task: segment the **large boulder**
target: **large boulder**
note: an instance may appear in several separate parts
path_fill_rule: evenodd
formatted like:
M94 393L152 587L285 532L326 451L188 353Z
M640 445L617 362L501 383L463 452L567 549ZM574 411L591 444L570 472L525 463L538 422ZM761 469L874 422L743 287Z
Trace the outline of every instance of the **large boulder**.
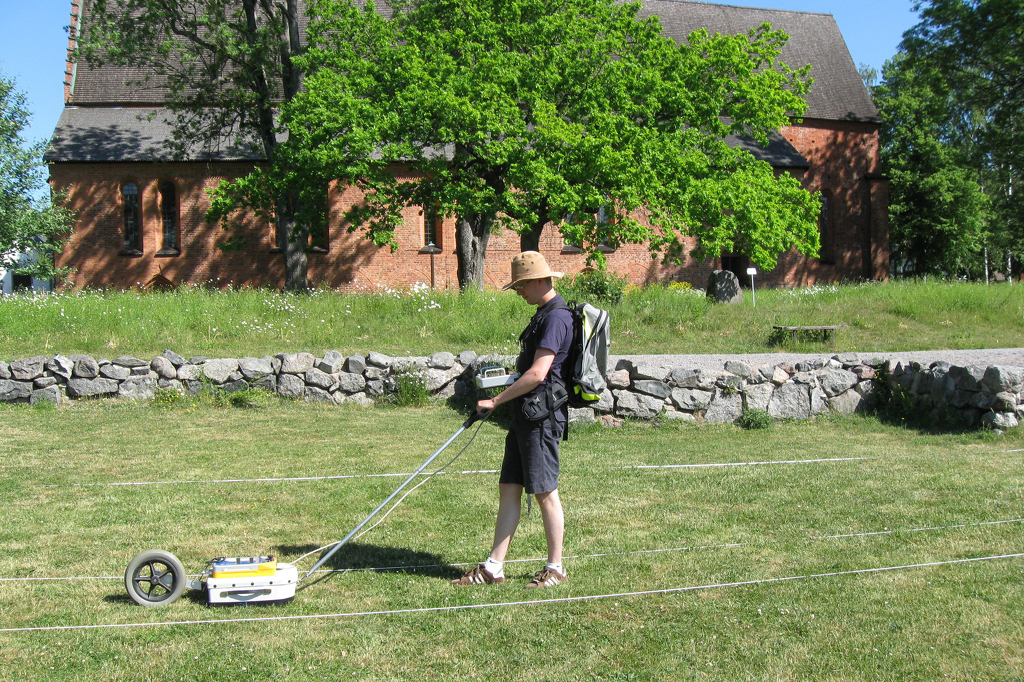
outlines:
M1019 421L1014 413L989 412L982 416L982 424L989 428L1004 430L1019 426Z
M1019 393L1024 385L1024 368L1003 366L988 366L981 382L983 390L994 395L1003 392L1010 392Z
M151 361L150 366L151 370L161 378L166 379L177 379L177 369L171 360L163 356L158 356Z
M96 378L99 374L99 364L92 356L84 355L73 355L69 358L74 362L73 376L87 379Z
M46 369L56 376L62 377L66 380L71 378L74 368L74 362L69 358L59 354L54 356L46 362Z
M840 395L846 392L858 383L857 375L850 371L839 369L828 369L821 372L818 377L821 387L830 398Z
M432 369L447 370L452 369L455 364L455 356L449 352L437 352L428 357L428 367Z
M810 387L805 384L791 382L778 387L773 394L768 409L769 414L776 419L790 419L805 420L809 418L811 413L810 398Z
M35 356L35 357L16 360L9 363L9 370L14 380L19 381L31 381L43 375L44 367L47 360L46 356Z
M281 353L276 356L281 362L281 367L279 371L283 374L302 375L314 367L316 359L313 354L306 352L298 353Z
M30 399L30 403L34 405L41 404L63 404L64 398L58 386L54 385L36 390L31 393Z
M714 270L709 276L706 292L707 297L718 303L740 303L743 299L743 293L738 279L734 272L726 270Z
M716 388L713 398L704 415L704 421L711 423L733 423L743 414L743 394L738 391Z
M99 376L110 379L121 381L128 379L131 375L131 369L127 367L117 365L110 363L112 364L105 364L99 368Z
M307 399L309 396L309 388L314 387L326 392L330 391L337 385L338 381L333 375L315 367L306 372L305 377L305 382L307 385Z
M765 384L749 385L743 389L744 401L744 408L747 410L758 410L767 412L770 402L775 390L774 384L770 383L763 383Z
M337 374L342 370L345 360L344 356L338 351L331 350L326 352L323 358L316 362L315 368L327 374Z
M239 371L239 362L235 359L213 359L205 362L202 366L203 375L218 386L241 377L235 377L232 375Z
M154 398L157 387L157 379L150 377L134 377L126 380L119 385L118 392L118 397L123 399L136 400L149 400Z
M306 387L302 378L293 374L288 374L282 373L278 378L276 388L279 395L289 398L299 398L304 396Z
M29 399L33 391L34 386L32 382L25 382L0 379L0 402L6 402L21 401Z
M621 416L649 420L658 416L664 407L664 401L653 397L634 393L623 390L617 390L613 392L616 399L616 413Z
M709 391L713 390L717 377L715 373L702 370L688 369L683 369L679 368L672 371L670 379L672 384L680 388L688 388Z
M338 375L338 390L346 394L356 394L364 391L366 386L366 379L360 374L355 374L343 372Z
M84 398L97 397L109 395L114 395L118 394L119 384L117 380L105 378L92 378L74 377L68 381L67 388L67 393L69 397L76 398Z
M710 404L714 392L706 390L685 388L678 388L673 390L671 395L673 404L680 410L692 412L702 410Z
M273 362L271 358L267 357L259 358L247 357L241 358L238 362L239 368L244 378L251 380L259 379L274 374Z
M672 393L672 389L668 384L661 381L646 379L634 381L634 390L641 393L652 396L656 398L664 400L669 398Z

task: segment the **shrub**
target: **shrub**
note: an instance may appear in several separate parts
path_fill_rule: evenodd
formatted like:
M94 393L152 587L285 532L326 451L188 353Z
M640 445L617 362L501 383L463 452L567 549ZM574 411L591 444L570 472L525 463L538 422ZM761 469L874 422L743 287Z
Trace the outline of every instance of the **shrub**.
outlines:
M956 431L968 429L970 426L962 415L947 405L942 405L936 408L930 408L892 378L890 362L886 361L877 371L872 380L873 390L873 413L883 422L896 425L930 429L942 428L943 430Z
M628 280L625 275L621 276L598 270L586 270L574 276L564 278L558 282L557 289L560 295L567 300L574 300L592 302L596 301L609 304L616 304L622 301L627 289Z
M768 412L758 409L749 409L744 411L736 423L742 428L750 430L759 429L767 429L771 427L774 420Z
M194 407L199 402L197 397L178 390L158 388L155 392L152 404L157 407Z
M153 403L155 407L178 408L194 408L202 404L211 405L219 407L250 408L266 407L279 396L266 390L250 388L232 393L225 391L208 381L204 381L202 386L198 392L194 393L165 389L158 389L155 393Z
M396 373L394 377L395 387L394 393L389 397L389 401L399 407L421 407L430 403L430 394L427 388L425 379L420 373L413 371Z

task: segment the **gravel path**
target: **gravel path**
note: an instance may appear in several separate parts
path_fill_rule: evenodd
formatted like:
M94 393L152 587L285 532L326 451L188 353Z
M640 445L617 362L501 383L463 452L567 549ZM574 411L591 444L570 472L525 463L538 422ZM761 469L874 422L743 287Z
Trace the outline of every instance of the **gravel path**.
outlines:
M652 361L666 367L681 367L711 371L722 371L726 362L730 360L739 360L754 368L766 365L773 366L782 363L794 363L811 358L829 358L836 354L831 352L804 354L779 352L775 353L743 354L734 355L720 354L609 356L609 367L613 369L621 358L635 362L642 361ZM891 352L855 352L862 360L877 359L906 362L915 361L925 365L942 360L958 366L977 365L983 366L998 365L1024 367L1024 348L1006 348L1000 349L950 350Z

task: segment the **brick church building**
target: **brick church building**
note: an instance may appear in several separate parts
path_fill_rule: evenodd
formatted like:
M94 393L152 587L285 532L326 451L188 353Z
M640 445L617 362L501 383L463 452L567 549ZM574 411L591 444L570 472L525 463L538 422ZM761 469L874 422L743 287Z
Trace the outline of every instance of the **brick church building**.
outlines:
M188 283L280 287L284 284L284 258L271 223L251 215L245 241L224 249L230 235L218 224L206 223L207 191L223 179L243 176L260 158L223 151L203 159L175 160L161 143L171 132L160 116L146 117L162 107L152 92L126 84L141 77L137 69L110 66L98 68L68 60L64 108L46 157L54 190L67 191L70 207L78 212L75 228L57 264L75 269L68 282L75 287L117 288ZM879 165L879 115L855 67L833 15L749 8L679 0L644 0L641 15L659 15L664 33L680 41L698 27L722 34L745 33L764 22L791 35L781 59L795 68L811 63L814 81L802 122L783 127L765 150L752 145L751 151L780 171L796 175L808 190L822 192L821 253L814 259L795 253L783 253L775 270L758 274L758 286L796 286L861 279L886 279L888 272L888 187ZM427 221L420 209L406 209L404 226L397 232L399 251L376 247L359 234L349 234L340 222L344 208L359 199L351 188L332 187L326 240L308 254L310 284L347 290L433 282L439 287L456 287L455 220ZM625 245L606 254L609 271L628 275L632 283L687 281L702 288L711 269L731 269L744 279L749 262L739 253L700 263L689 257L679 266L652 259L646 245ZM509 232L492 236L488 247L485 283L498 287L507 280L508 260L519 251L519 235ZM555 269L575 274L586 266L585 257L562 240L556 229L545 229L540 248ZM88 0L72 0L71 49L77 27L88 24Z

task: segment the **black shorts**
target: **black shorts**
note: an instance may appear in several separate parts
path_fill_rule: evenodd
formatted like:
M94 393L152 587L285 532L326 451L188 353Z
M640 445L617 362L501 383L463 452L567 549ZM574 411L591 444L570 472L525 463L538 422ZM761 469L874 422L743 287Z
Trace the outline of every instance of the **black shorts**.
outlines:
M557 489L559 473L559 447L565 428L566 416L563 410L556 411L554 425L549 417L539 421L531 421L523 418L518 399L513 408L512 424L506 438L504 456L499 483L523 485L526 493L533 495L550 492Z

